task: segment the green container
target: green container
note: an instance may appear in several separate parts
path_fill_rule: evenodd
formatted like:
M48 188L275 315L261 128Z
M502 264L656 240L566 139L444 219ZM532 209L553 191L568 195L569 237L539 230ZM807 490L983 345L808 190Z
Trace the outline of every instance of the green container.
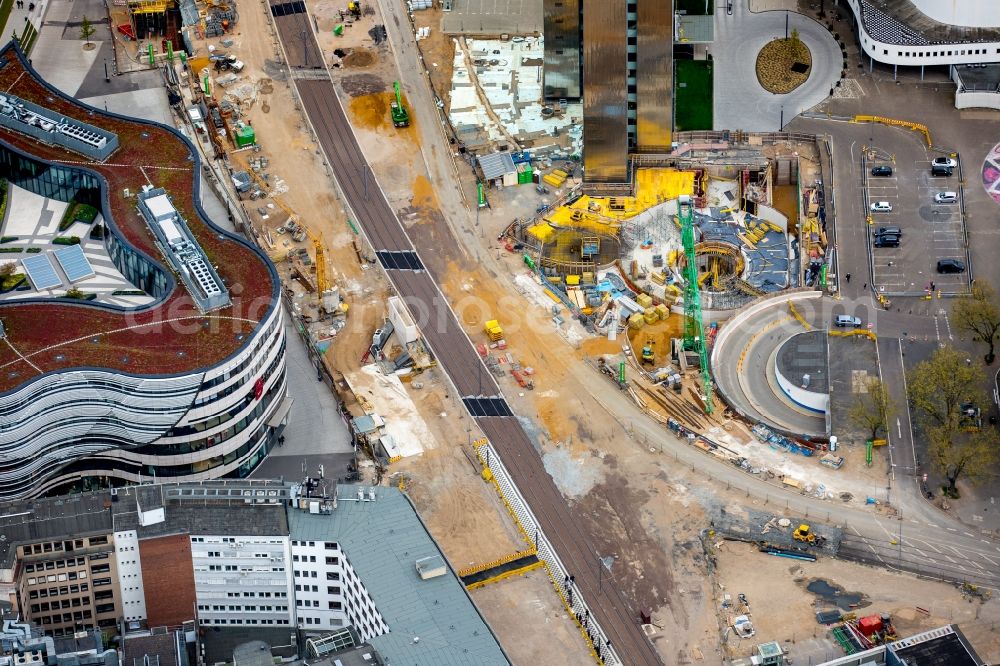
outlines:
M256 144L254 129L250 126L245 126L236 131L236 143L238 148L242 148Z
M518 185L527 184L533 184L533 173L532 169L530 165L525 165L524 169L518 171Z

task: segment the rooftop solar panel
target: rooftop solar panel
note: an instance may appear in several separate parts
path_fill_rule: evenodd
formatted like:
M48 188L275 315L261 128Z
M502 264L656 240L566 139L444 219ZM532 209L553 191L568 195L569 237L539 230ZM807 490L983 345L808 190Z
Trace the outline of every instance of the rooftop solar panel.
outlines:
M55 251L54 253L58 262L66 275L71 284L78 281L95 275L95 272L89 261L85 255L80 245L72 245Z
M29 279L36 290L44 290L53 288L61 285L62 281L56 272L47 254L38 254L21 260L22 264L27 272Z

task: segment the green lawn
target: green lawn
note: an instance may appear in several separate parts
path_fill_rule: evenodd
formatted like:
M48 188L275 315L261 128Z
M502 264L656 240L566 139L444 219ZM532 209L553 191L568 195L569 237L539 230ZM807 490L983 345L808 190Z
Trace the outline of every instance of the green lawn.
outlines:
M675 60L675 117L676 131L712 130L713 118L713 100L712 63L708 61L682 60Z
M14 0L2 0L0 3L0 34L5 34L6 26L12 9L14 5Z
M22 49L26 55L30 55L31 51L38 36L38 32L32 24L29 22L25 24L25 28L19 41Z

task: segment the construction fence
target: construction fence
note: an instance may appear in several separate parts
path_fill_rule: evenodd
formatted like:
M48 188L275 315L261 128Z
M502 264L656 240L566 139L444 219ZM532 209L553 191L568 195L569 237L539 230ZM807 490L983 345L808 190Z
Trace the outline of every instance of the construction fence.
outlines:
M616 666L623 663L611 645L606 633L602 630L583 598L582 592L571 579L570 575L541 529L538 521L514 483L498 454L486 438L472 442L483 469L483 476L492 482L526 542L534 548L538 559L542 562L557 593L591 647L593 655L598 662L610 666Z

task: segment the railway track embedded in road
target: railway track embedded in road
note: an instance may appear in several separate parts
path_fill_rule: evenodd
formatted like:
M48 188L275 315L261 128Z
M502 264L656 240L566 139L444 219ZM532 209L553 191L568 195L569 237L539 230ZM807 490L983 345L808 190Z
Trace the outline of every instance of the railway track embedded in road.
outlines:
M573 578L571 583L588 605L592 617L576 618L584 626L593 620L600 630L590 637L607 663L650 665L663 663L639 623L639 618L617 588L601 580L592 539L586 534L542 464L540 455L504 399L498 384L482 361L440 289L420 259L419 250L410 239L368 165L331 80L327 78L291 76L302 107L353 214L394 287L421 324L424 338L474 419L498 452L563 565ZM288 64L293 67L313 68L319 50L303 3L269 1Z

